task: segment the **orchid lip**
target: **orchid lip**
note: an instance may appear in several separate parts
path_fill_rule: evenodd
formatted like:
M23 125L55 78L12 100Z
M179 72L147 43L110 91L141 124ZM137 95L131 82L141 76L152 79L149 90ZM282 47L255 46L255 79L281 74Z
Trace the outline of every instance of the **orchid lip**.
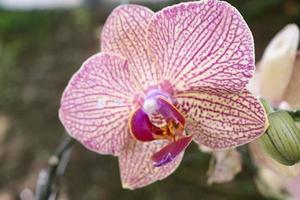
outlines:
M129 128L132 135L136 140L143 142L149 142L155 140L168 140L170 144L168 144L159 151L153 154L152 159L155 163L154 166L159 167L164 165L172 161L178 155L185 150L192 140L192 136L186 136L185 131L185 118L180 112L170 101L167 97L161 95L155 91L156 92L150 93L149 98L146 98L142 107L133 112L129 121ZM166 125L159 127L153 124L149 117L153 114L158 114L162 116L166 123Z
M161 158L163 159L153 165L156 167L160 167L170 162L174 159L171 154L170 152L168 153L167 153L165 157Z
M171 104L168 100L161 96L158 96L154 98L145 100L143 108L140 108L133 112L129 121L129 127L131 132L135 139L145 142L150 141L157 139L167 139L172 141L176 140L180 136L184 136L185 119L184 117L173 104ZM150 115L154 113L160 114L166 121L166 125L162 127L158 127L153 124L150 119Z
M159 151L152 155L152 159L155 163L154 165L155 167L159 167L167 164L173 160L177 156L182 152L188 147L192 140L192 135L184 137L183 137L174 142L170 143L164 147Z
M146 142L147 141L152 141L155 139L155 135L160 135L162 134L162 130L151 123L151 122L148 115L140 108L133 113L129 121L129 128L131 133L134 138L140 141Z

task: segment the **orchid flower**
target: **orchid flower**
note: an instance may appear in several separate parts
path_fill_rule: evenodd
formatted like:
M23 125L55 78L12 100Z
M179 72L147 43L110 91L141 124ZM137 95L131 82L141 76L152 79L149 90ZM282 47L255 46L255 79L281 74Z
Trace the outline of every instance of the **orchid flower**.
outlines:
M250 142L257 138L265 131L267 124L265 112L258 100L245 88L254 72L254 45L252 35L245 21L236 9L226 2L214 0L184 3L165 8L156 13L144 7L136 5L123 5L114 9L108 18L102 30L101 43L101 53L94 55L85 61L79 71L74 74L64 92L62 97L59 117L67 132L89 149L98 153L118 156L122 184L124 188L134 189L142 187L166 177L176 169L181 161L185 150L192 141L214 149L223 149L232 148Z

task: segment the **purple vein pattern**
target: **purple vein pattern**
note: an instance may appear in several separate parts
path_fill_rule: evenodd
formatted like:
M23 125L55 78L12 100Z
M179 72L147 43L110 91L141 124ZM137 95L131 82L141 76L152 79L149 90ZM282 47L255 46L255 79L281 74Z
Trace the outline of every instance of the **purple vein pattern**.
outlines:
M183 3L164 10L155 16L151 22L148 29L148 41L151 54L161 70L162 77L169 80L181 90L192 90L196 91L202 87L220 88L230 91L239 91L244 88L253 74L254 66L254 51L252 34L239 13L231 6L225 2L213 1L207 1L207 3Z
M135 6L128 5L124 5L115 9L113 13L109 16L106 22L102 32L101 50L104 51L117 53L127 58L131 66L131 72L137 81L140 87L145 90L150 86L157 84L159 72L151 63L146 42L147 28L149 23L151 19L154 14L154 12L144 7L135 5Z
M242 145L260 136L257 132L265 129L265 118L263 117L265 113L260 104L247 90L243 90L242 92L229 94L221 90L202 89L201 93L191 93L179 94L176 98L181 111L183 111L190 121L188 128L192 132L202 133L200 134L195 134L194 141L198 143L214 149L224 149L230 147L234 147Z
M159 167L154 167L152 162L148 162L151 161L151 157L158 149L162 149L169 142L160 140L156 140L149 143L145 143L132 141L129 145L127 149L119 156L119 163L122 183L124 188L128 188L131 189L137 187L143 187L158 180L162 180L175 171L175 170L179 165L183 157L183 153L177 156L173 161L166 165Z
M131 80L131 76L129 72L127 61L118 56L106 53L101 53L93 56L87 60L76 74L74 74L70 82L63 95L59 116L67 131L70 134L84 144L88 148L102 154L109 154L118 155L128 142L130 138L127 127L128 116L133 108L133 97L136 90Z
M225 2L216 0L183 3L163 9L156 13L144 7L136 5L122 5L113 10L103 28L101 39L101 48L102 52L90 57L72 77L62 96L59 117L67 132L89 149L98 153L118 156L122 186L129 189L133 189L143 187L166 177L176 170L182 159L185 149L189 143L179 149L176 147L184 145L171 146L188 137L198 143L214 149L221 149L232 148L252 141L260 136L266 128L267 124L265 113L259 101L248 92L245 88L254 72L254 45L252 35L246 23L237 10ZM142 133L132 133L137 127L143 125L129 121L137 110L142 111L151 120L149 131L152 135L151 123L157 125L156 132L165 133L158 136L153 134L150 141L139 141L133 136ZM182 123L174 121L172 113L159 113L159 111L169 112L172 110L185 118ZM165 98L165 106L161 108L157 107L159 95ZM168 155L174 155L169 159Z

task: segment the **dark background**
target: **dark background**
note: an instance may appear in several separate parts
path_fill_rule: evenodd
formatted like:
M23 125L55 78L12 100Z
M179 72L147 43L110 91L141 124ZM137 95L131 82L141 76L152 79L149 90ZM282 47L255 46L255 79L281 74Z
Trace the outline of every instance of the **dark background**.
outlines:
M118 4L95 0L86 2L84 6L71 9L25 11L0 9L0 128L4 129L0 134L0 200L20 199L20 192L27 188L34 191L38 172L47 165L47 161L49 157L64 136L64 130L58 119L57 115L61 94L71 76L81 65L86 58L99 51L99 37L102 26L110 11ZM87 150L79 144L75 144L65 176L61 181L62 193L61 199L85 199L89 200L100 199L106 200L110 199L177 200L202 199L227 200L238 199L266 199L257 192L253 179L255 172L249 164L249 158L244 154L245 163L242 171L232 183L208 186L206 172L208 166L209 156L198 151L196 145L192 145L186 153L184 160L176 172L164 180L142 189L132 191L121 189L117 159L110 156L102 156ZM295 22L300 22L300 3L295 0L234 0L229 2L235 6L242 14L252 30L255 40L257 61L261 56L263 50L273 35L288 23ZM156 11L167 5L171 4L170 1L147 4L150 8ZM172 1L173 4L180 1Z

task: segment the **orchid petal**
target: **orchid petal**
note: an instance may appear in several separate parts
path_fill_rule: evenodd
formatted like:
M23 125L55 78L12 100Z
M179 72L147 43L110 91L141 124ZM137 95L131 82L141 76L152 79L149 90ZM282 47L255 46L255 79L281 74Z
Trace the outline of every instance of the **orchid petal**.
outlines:
M277 105L282 99L282 97L286 89L292 74L299 41L299 28L294 24L290 24L283 29L275 36L267 47L260 62L259 67L259 95L263 96L266 99L274 105Z
M289 196L286 191L287 178L285 177L280 176L279 174L275 173L267 168L259 168L258 173L257 171L257 176L255 179L255 183L259 192L266 197L273 197L277 199L287 199L291 200L293 199L289 199Z
M290 166L286 166L282 165L283 168L279 171L275 171L269 166L261 165L266 163L260 163L257 165L258 169L258 176L255 181L255 182L260 193L264 195L269 197L273 197L281 199L297 200L300 199L300 192L299 188L300 182L300 174L296 174L295 173L296 177L291 177L287 174L282 173L282 171L286 171L287 170L283 167L292 167ZM296 166L296 167L300 168L300 164L299 162ZM268 155L266 158L270 158Z
M300 199L300 192L299 188L300 184L300 174L298 174L298 176L293 179L288 181L287 188L287 190L292 197L296 200L296 199Z
M210 0L204 1L184 3L166 8L156 13L152 19L148 29L148 38L149 50L158 66L161 71L161 77L166 80L171 82L178 90L185 91L196 91L202 87L208 87L218 89L223 89L229 91L239 91L245 88L254 71L254 55L253 38L249 28L238 11L234 7L223 1Z
M148 185L158 180L161 180L172 174L179 165L183 156L183 152L179 155L171 162L163 166L159 167L155 167L154 163L151 159L153 154L161 149L168 144L168 141L157 140L150 142L144 142L132 141L128 146L121 154L119 157L119 162L122 184L123 188L132 189L140 188Z
M143 142L149 141L153 141L155 138L155 134L162 134L162 130L151 123L151 122L148 115L140 108L139 108L132 114L130 119L129 122L129 126L130 132L134 138L140 141L145 141Z
M101 42L101 47L102 51L111 52L117 53L125 57L129 61L131 73L134 75L135 80L137 80L141 88L146 89L151 86L157 83L158 77L158 72L155 67L152 66L146 45L146 29L154 13L146 7L135 5L122 5L113 10L106 22L102 31Z
M155 163L155 166L158 167L162 166L174 160L174 158L175 158L188 147L192 140L192 136L187 136L189 137L184 137L176 141L169 144L163 148L159 151L154 154L153 153L152 159Z
M260 96L260 82L261 72L258 70L256 70L253 77L250 79L249 83L246 88L255 96ZM259 63L255 66L259 67Z
M238 151L234 149L230 149L230 150L212 152L212 156L209 167L208 174L208 182L209 184L216 183L223 183L228 182L233 180L236 174L240 172L242 168L242 159L241 155Z
M182 115L174 105L164 98L160 96L158 97L157 98L157 103L159 107L159 113L164 116L167 120L175 120L183 125L185 125L185 119Z
M109 154L118 155L119 153L128 142L130 136L128 129L127 119L133 107L133 98L135 94L135 89L130 76L128 65L126 60L116 55L105 53L100 53L91 57L86 61L82 65L78 72L74 74L63 94L61 102L61 106L59 112L59 117L65 128L70 135L81 142L87 148L102 154Z
M300 52L298 52L294 64L292 75L290 79L289 83L286 89L282 99L288 102L291 107L295 109L300 109Z
M187 130L194 134L194 140L199 144L215 149L221 149L230 148L242 145L251 141L263 134L267 127L267 123L265 111L259 101L246 90L244 90L239 93L235 93L229 94L223 91L217 90L204 89L198 93L190 93L178 94L177 97L179 110L186 114L187 122Z

